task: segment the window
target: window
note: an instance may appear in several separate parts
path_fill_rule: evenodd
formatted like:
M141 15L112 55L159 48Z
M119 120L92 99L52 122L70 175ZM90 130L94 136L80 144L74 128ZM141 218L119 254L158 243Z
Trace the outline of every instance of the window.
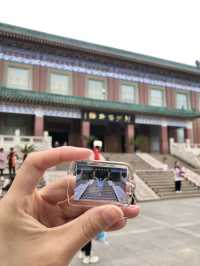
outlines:
M105 84L104 80L97 80L89 79L88 82L88 97L91 98L98 99L102 99L100 100L106 99L106 91Z
M150 105L155 106L161 107L164 106L164 91L161 89L150 89Z
M136 101L136 85L128 84L122 84L121 89L121 100L122 102L131 103L135 103Z
M30 75L30 70L25 68L14 67L8 66L7 71L7 86L12 88L23 89L29 89L31 88Z
M185 93L177 93L176 96L176 105L178 109L188 109L188 95Z
M70 77L68 75L55 73L50 73L50 92L53 93L65 95L69 95L71 94Z

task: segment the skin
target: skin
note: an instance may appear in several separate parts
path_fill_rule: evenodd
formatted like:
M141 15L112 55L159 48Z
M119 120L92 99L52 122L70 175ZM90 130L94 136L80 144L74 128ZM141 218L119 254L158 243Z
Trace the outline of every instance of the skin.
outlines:
M32 153L28 156L19 170L13 184L7 194L0 202L0 257L1 265L8 266L65 266L69 264L76 252L99 232L103 230L108 231L118 230L124 227L126 223L126 218L132 218L138 215L139 209L137 206L127 207L123 209L111 205L107 205L88 209L81 207L74 207L70 206L67 199L68 194L70 198L73 194L74 178L69 176L51 183L40 190L35 188L39 180L43 175L46 169L63 162L83 159L87 159L91 154L90 150L81 148L69 147L60 147L45 151Z

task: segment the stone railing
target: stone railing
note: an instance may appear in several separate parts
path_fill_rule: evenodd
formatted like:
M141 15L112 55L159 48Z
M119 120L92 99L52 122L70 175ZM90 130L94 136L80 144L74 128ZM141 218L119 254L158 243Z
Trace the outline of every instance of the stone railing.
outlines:
M135 172L134 176L136 185L135 195L137 200L140 201L147 201L158 200L160 197L149 187L147 185Z
M188 163L194 167L196 168L200 168L200 161L198 157L200 156L200 145L198 144L191 144L189 140L185 140L187 141L184 143L176 143L175 144L174 139L170 139L170 153L180 159Z
M35 150L40 151L40 150L44 150L49 148L53 145L51 145L52 141L51 137L49 137L47 132L44 133L44 136L39 137L35 136L21 136L19 131L17 130L16 129L15 135L0 135L0 147L4 148L5 151L9 151L10 148L13 147L17 150L23 149L25 145L33 145Z

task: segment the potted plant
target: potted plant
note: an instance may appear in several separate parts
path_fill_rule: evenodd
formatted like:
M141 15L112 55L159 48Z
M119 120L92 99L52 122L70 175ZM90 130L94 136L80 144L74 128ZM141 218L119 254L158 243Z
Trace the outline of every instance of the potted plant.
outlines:
M92 144L95 139L96 139L95 136L91 135L89 136L83 136L84 142L85 140L86 145L88 148L92 148Z
M23 161L26 159L27 155L35 150L34 145L32 144L28 145L27 143L22 149L21 147L21 152L23 155Z

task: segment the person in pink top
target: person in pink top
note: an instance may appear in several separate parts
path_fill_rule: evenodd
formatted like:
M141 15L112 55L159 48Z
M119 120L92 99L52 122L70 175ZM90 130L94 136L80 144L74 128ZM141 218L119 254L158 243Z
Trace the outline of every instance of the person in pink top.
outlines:
M6 166L6 155L3 148L0 148L0 177L3 176L3 173Z

